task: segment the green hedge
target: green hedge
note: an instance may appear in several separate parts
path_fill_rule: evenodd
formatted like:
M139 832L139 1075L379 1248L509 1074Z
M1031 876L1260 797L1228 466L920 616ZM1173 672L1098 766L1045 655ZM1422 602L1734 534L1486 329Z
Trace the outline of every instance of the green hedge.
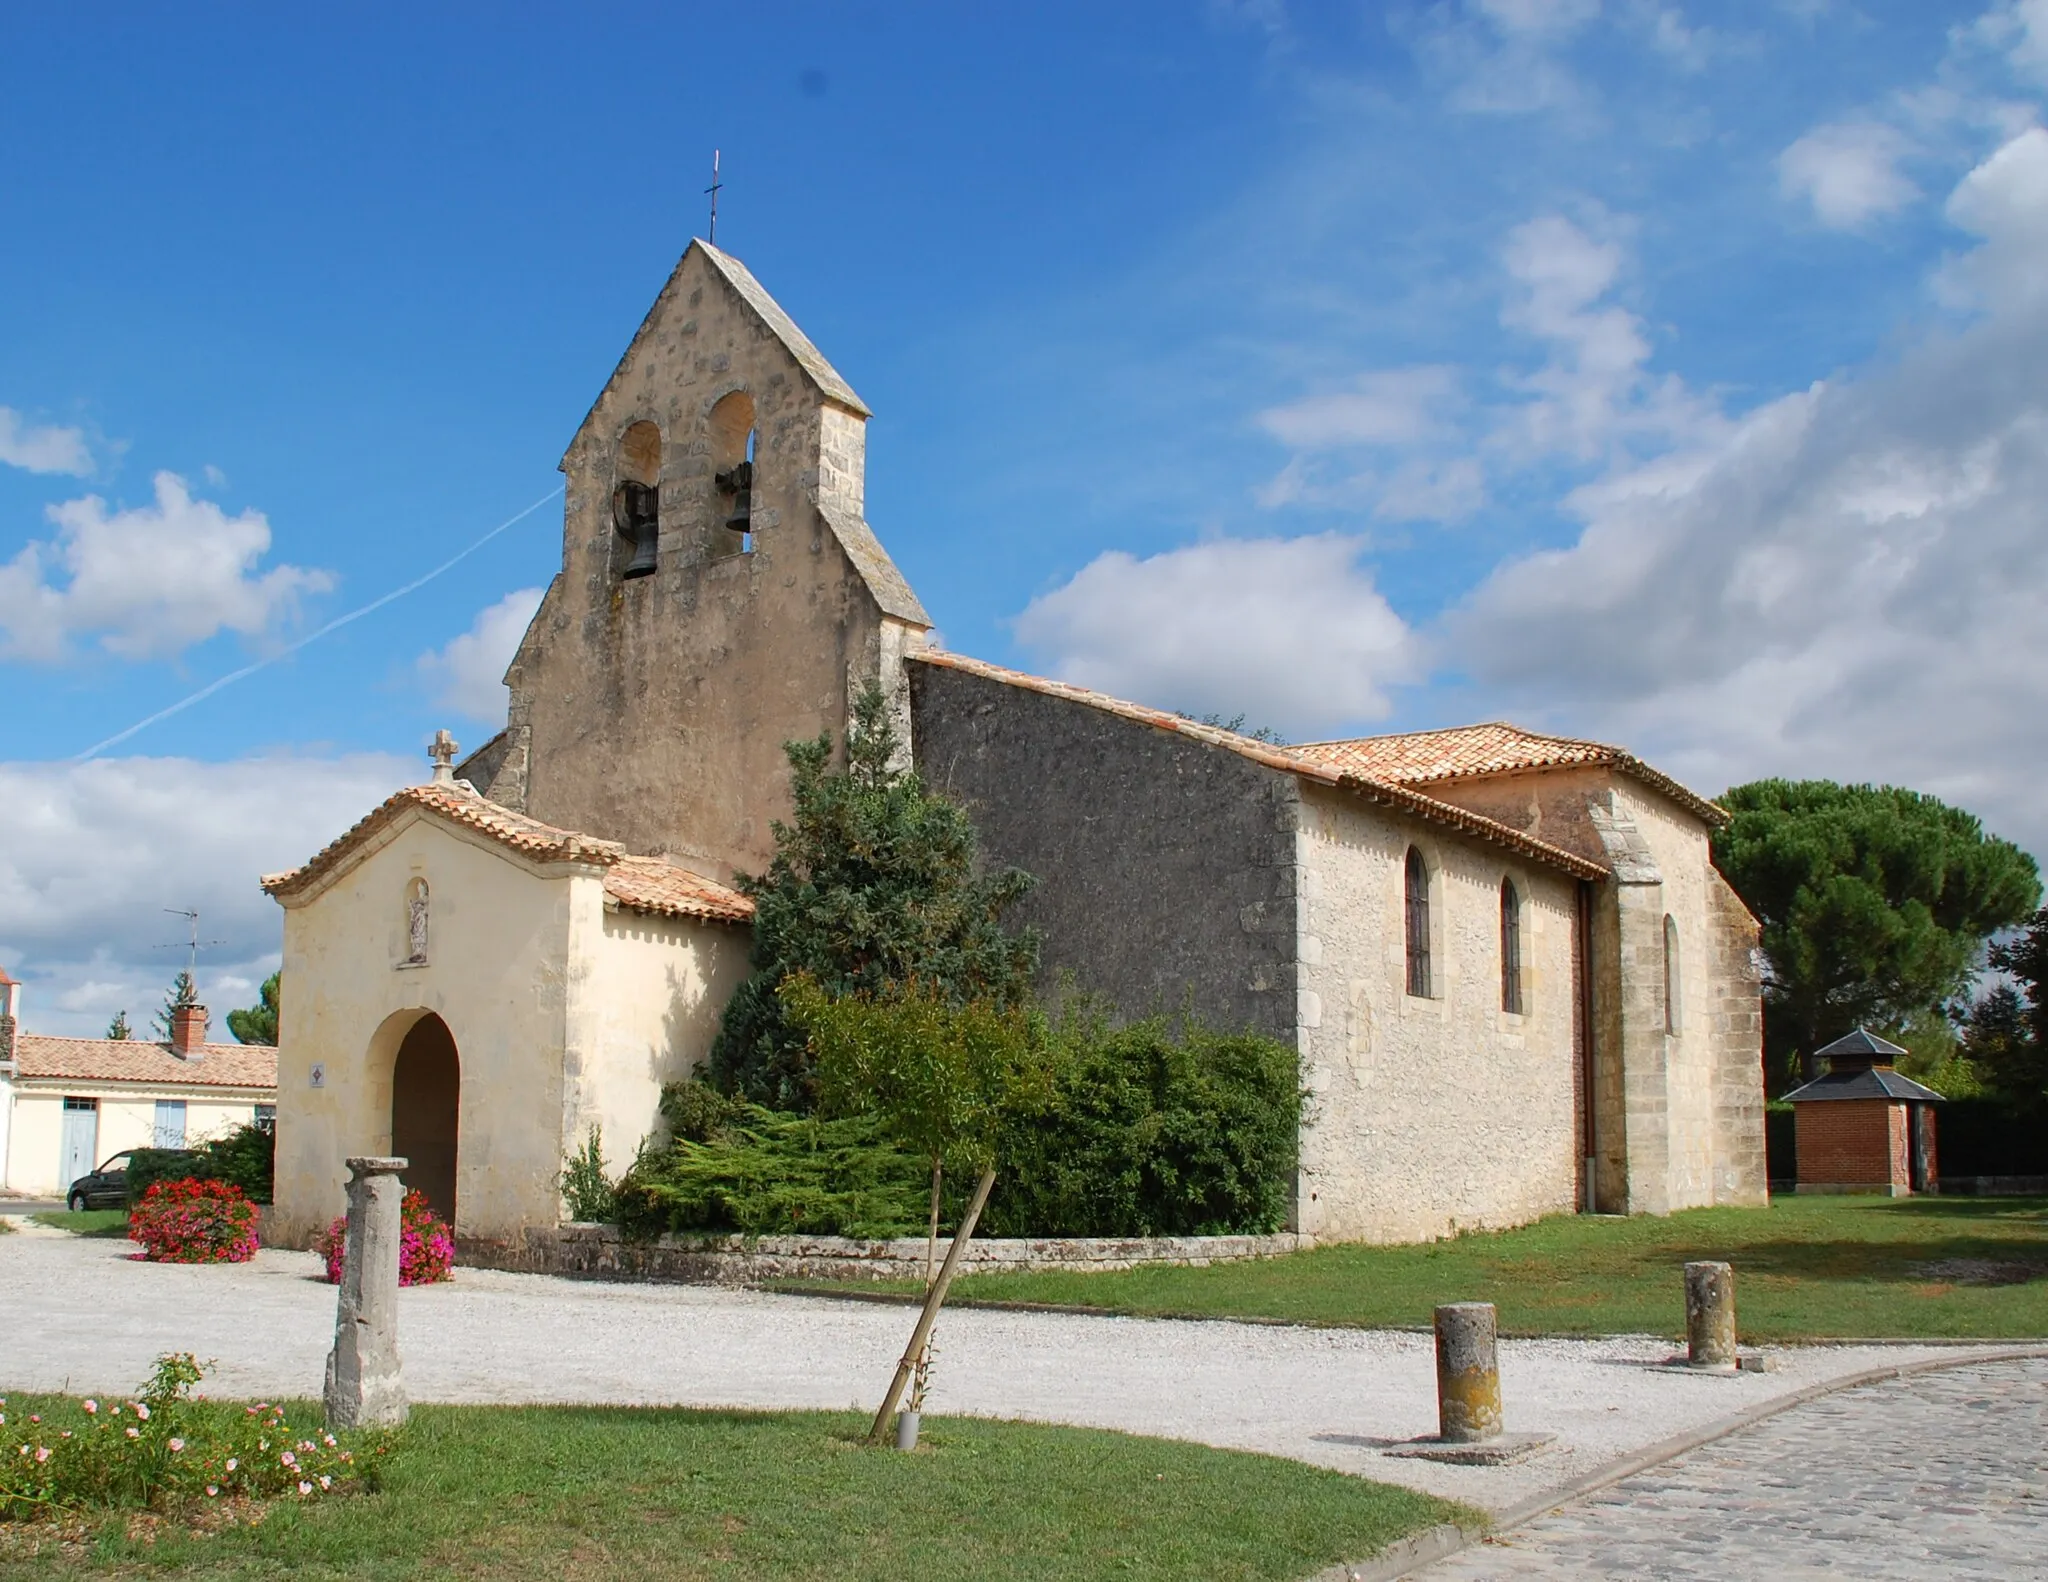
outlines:
M987 1234L1009 1236L1117 1236L1258 1233L1283 1228L1291 1205L1300 1109L1297 1056L1286 1044L1252 1035L1218 1035L1179 1019L1156 1018L1117 1028L1094 1007L1072 1010L1046 1032L1052 1092L1042 1107L1011 1118L1001 1139L999 1176L981 1223ZM872 1118L822 1120L763 1109L692 1081L665 1089L662 1109L674 1141L645 1149L618 1186L619 1222L636 1235L673 1231L840 1234L861 1237L918 1234L927 1226L929 1176L926 1162L887 1141ZM965 1177L950 1184L941 1208L949 1225L963 1207Z
M1142 1236L1270 1232L1285 1227L1296 1170L1300 1101L1297 1054L1284 1043L1250 1034L1218 1035L1186 1020L1158 1017L1116 1028L1097 1008L1084 1006L1070 1011L1052 1033L1053 1097L1044 1113L1017 1116L1004 1131L1001 1174L984 1216L989 1234L1013 1236Z
M170 1179L218 1180L239 1188L253 1203L271 1203L274 1174L275 1135L273 1129L245 1123L224 1137L203 1144L193 1149L137 1149L132 1152L126 1175L129 1202L132 1207L155 1181Z

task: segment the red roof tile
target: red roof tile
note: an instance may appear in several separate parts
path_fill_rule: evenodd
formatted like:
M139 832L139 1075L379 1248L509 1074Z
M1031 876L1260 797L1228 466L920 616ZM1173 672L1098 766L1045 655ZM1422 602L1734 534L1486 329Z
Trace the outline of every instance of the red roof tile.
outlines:
M1604 877L1608 870L1581 856L1479 815L1351 767L1327 763L1296 748L1266 743L1235 732L1070 684L1031 675L929 647L907 656L918 662L958 670L1018 688L1057 697L1216 746L1263 765L1332 786L1491 843L1501 845L1582 878Z
M300 868L262 877L262 889L280 900L305 893L378 833L413 809L477 832L527 856L544 861L571 861L605 869L605 891L622 907L651 914L743 922L753 917L753 902L736 891L659 857L632 856L618 843L551 826L490 801L459 784L433 783L402 788Z
M696 917L736 923L751 920L755 904L742 894L663 859L625 855L606 871L605 891L621 908L655 915Z
M165 1044L141 1040L84 1039L19 1033L16 1046L17 1074L20 1079L57 1079L272 1090L277 1086L277 1051L273 1047L232 1043L203 1044L204 1059L180 1060Z
M1577 765L1605 765L1651 786L1713 826L1727 823L1727 812L1619 747L1591 741L1534 733L1500 721L1466 727L1304 744L1291 750L1337 769L1408 786Z

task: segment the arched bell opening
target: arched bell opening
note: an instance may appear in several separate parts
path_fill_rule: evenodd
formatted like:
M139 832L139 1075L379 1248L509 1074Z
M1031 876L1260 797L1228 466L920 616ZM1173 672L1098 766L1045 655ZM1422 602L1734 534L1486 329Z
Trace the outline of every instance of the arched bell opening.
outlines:
M391 1152L409 1161L402 1177L407 1187L421 1190L434 1213L452 1228L457 1224L456 1180L459 1148L460 1062L452 1032L440 1017L430 1012L421 1016L405 1033L396 1051L391 1088Z
M754 547L752 499L755 478L757 439L754 402L746 391L733 391L713 406L709 421L713 476L716 497L710 554L751 553Z
M659 427L653 421L641 420L627 427L619 442L612 502L613 523L626 556L621 575L625 580L650 575L657 569L660 509L659 483L662 461L662 445Z

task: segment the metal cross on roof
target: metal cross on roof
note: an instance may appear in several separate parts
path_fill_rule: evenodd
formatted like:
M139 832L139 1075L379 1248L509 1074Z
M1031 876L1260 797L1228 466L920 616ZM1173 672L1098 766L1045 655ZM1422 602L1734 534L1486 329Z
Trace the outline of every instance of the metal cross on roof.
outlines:
M459 750L457 742L446 729L438 729L428 750L428 754L434 765L432 777L434 783L451 783L453 779L452 764Z
M722 187L719 173L720 161L720 151L715 148L713 164L713 183L705 190L710 198L709 226L706 240L715 247L718 194Z

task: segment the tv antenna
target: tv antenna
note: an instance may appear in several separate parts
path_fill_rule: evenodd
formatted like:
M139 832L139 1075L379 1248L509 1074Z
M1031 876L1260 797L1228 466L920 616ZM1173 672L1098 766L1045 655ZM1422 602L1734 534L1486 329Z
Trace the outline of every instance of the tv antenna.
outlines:
M202 942L199 938L200 913L196 910L173 908L163 908L166 913L182 916L189 921L189 938L184 947L189 949L188 976L196 987L196 968L198 951L202 948L210 948L226 945L228 941L221 939ZM161 950L181 948L177 944L156 946Z
M718 194L722 187L720 176L720 151L714 148L713 171L713 183L704 191L710 196L709 228L706 241L715 246L718 199Z

